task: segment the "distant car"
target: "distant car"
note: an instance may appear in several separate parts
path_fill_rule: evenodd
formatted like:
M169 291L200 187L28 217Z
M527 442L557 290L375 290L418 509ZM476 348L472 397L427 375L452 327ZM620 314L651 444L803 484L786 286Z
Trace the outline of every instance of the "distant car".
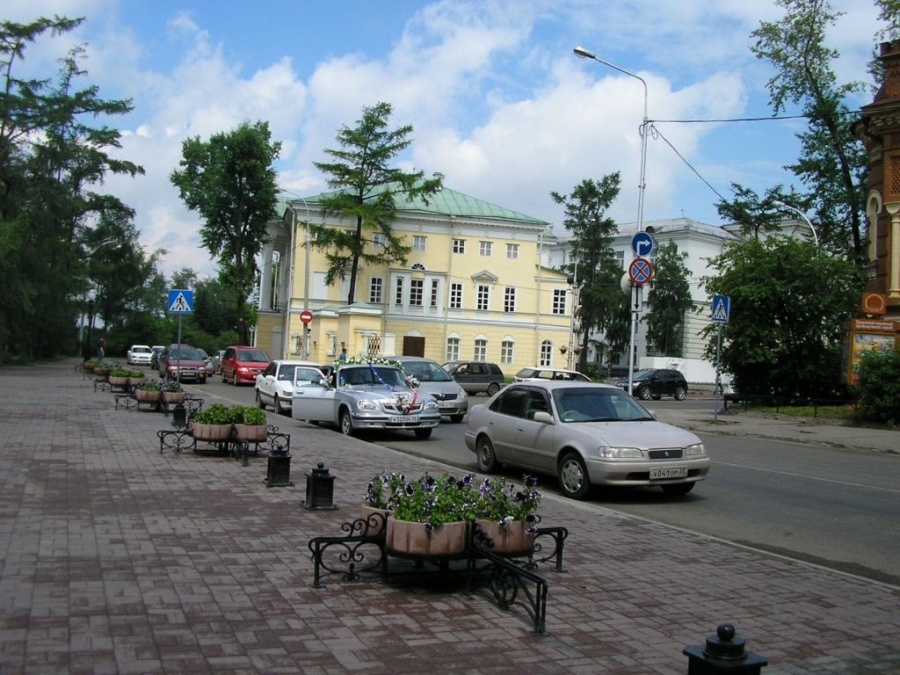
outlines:
M183 382L195 382L201 384L206 383L207 379L206 365L198 349L188 344L171 344L158 356L158 373L161 379L176 380Z
M441 365L455 381L469 394L485 393L490 396L494 395L506 383L506 379L500 367L495 363L472 361L453 361Z
M291 413L293 419L337 425L343 434L351 435L364 430L412 430L418 439L426 439L431 436L433 428L440 424L441 414L435 399L427 393L409 388L406 375L398 366L383 364L353 363L339 366L335 371L336 382L333 386L323 379L318 383L308 383L296 378L302 374L302 369L296 368Z
M385 359L398 363L406 375L415 378L418 382L418 389L434 397L437 402L442 416L448 416L451 422L457 423L462 421L468 409L468 394L437 362L427 358L412 356L389 356Z
M234 385L247 384L255 385L257 375L263 372L271 361L267 353L260 348L248 346L230 346L225 349L220 366L223 382L230 382Z
M526 367L517 372L514 378L514 382L521 382L530 380L553 381L574 381L591 382L592 380L587 376L576 371L542 366L537 366L533 367Z
M159 355L165 351L166 347L162 345L155 345L151 347L151 355L150 368L154 370L158 370L158 361Z
M501 464L557 476L562 493L576 499L586 499L592 486L658 486L669 495L684 495L707 476L710 460L701 439L691 432L656 420L638 401L615 386L571 381L534 380L509 385L489 400L470 409L465 432L465 444L475 454L479 471L489 473L497 470Z
M213 366L213 372L216 374L221 374L221 360L224 355L225 351L224 349L222 350L218 350L211 358Z
M688 390L688 385L684 376L680 371L673 369L642 369L632 373L632 395L643 400L653 399L658 400L663 396L671 396L676 400L684 400ZM618 381L616 386L628 391L628 378Z
M257 404L260 408L265 408L268 404L277 413L290 412L292 404L293 394L295 385L306 386L312 384L320 386L320 381L327 378L322 372L318 364L313 362L294 360L273 360L261 374L257 375L255 385L255 396Z
M132 345L130 349L127 351L126 358L128 365L143 365L150 366L153 352L148 345Z
M208 379L214 372L214 366L211 358L206 351L199 347L198 349L204 361Z

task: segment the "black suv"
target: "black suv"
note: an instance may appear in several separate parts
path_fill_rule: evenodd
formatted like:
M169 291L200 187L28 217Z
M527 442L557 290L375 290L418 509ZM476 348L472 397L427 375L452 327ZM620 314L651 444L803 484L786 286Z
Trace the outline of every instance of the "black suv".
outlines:
M469 361L454 361L441 365L455 381L469 394L485 393L489 396L494 395L506 382L505 377L499 366L493 363Z
M653 399L658 400L663 396L671 396L676 400L684 400L688 390L688 385L683 375L680 371L672 369L643 369L633 372L632 377L632 395L643 400ZM628 391L628 379L622 379L616 385Z

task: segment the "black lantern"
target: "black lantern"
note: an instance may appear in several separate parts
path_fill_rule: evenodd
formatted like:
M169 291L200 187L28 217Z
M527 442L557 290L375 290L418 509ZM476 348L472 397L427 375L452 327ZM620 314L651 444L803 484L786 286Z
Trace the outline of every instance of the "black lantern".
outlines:
M333 503L334 481L334 477L324 465L324 463L319 462L316 468L306 473L307 482L306 495L304 506L308 509L332 509L337 508Z
M291 456L283 446L279 445L268 453L267 464L267 476L264 482L269 487L278 487L293 486L294 484L290 479L290 466Z

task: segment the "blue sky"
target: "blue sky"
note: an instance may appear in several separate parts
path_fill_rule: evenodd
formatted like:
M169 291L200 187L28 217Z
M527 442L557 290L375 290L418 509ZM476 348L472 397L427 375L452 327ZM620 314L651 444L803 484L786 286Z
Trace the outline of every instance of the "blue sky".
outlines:
M313 166L335 142L338 128L354 125L364 107L384 100L395 107L390 126L413 125L413 145L399 161L405 168L443 173L448 187L549 222L562 234L562 211L549 197L551 191L566 193L582 180L620 171L623 187L609 214L623 224L637 218L643 88L638 79L572 54L577 45L647 81L648 115L662 136L648 138L644 221L684 216L712 224L720 224L714 205L736 182L760 191L792 179L781 167L797 160L799 120L687 124L665 120L715 120L771 116L765 85L773 71L750 53L751 33L763 21L778 20L782 10L771 0L453 0L232 1L227 0L5 0L0 19L24 22L42 16L86 17L85 24L64 39L44 39L28 48L19 74L54 75L57 60L71 44L87 44L86 84L97 84L104 98L132 98L135 111L112 122L124 135L121 155L145 167L147 175L133 179L111 178L103 186L137 210L136 221L146 250L166 249L162 267L167 274L186 266L205 276L215 271L206 251L199 247L199 218L184 208L168 178L178 163L184 138L231 130L244 121L266 120L283 147L277 166L281 187L303 197L326 190L325 179ZM842 55L834 67L840 81L869 80L865 67L878 41L877 10L868 0L832 0L832 7L845 13L827 40ZM857 105L872 100L868 90Z

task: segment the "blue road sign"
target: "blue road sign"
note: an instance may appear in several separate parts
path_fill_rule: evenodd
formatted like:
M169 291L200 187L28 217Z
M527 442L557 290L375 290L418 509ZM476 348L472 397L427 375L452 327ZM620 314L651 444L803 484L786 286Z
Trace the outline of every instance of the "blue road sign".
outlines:
M655 245L652 237L649 233L641 231L635 234L632 240L632 249L635 255L642 258L648 257L652 252Z
M169 314L193 314L193 291L182 289L173 289L168 292L167 310Z
M714 295L712 301L712 313L711 318L713 322L722 323L726 323L729 321L730 311L730 297L722 295Z
M635 258L631 263L629 267L629 277L634 284L639 285L649 282L653 275L653 271L651 263L647 260L642 258Z

